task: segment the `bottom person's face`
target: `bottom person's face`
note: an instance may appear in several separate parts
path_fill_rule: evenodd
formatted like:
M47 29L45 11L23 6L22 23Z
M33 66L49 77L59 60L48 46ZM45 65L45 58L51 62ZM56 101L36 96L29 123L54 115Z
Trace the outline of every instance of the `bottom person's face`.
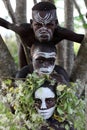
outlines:
M52 90L47 87L42 87L38 89L37 89L35 93L35 103L37 107L37 111L44 119L48 119L53 115L55 108L56 105L55 100L55 94L51 91Z

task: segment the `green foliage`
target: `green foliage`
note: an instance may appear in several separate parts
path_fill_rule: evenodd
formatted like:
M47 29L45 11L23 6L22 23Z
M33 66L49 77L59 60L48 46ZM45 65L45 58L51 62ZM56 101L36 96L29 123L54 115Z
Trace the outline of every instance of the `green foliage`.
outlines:
M0 111L0 116L3 115L4 115L2 121L1 119L0 127L2 127L8 129L9 126L9 130L13 129L15 130L15 127L18 130L23 130L27 127L29 129L35 130L37 129L39 130L42 124L43 126L44 122L46 124L42 117L36 112L35 103L34 104L33 94L36 88L37 89L42 84L45 82L43 81L47 78L43 77L41 78L34 73L34 74L28 76L25 82L21 81L20 80L15 82L16 87L15 89L13 85L12 87L12 81L9 79L6 80L2 82L2 88L0 92L1 107L3 107L4 112ZM8 104L9 107L11 106L14 110L15 108L15 114L12 114L9 108L3 105L3 103ZM5 119L7 121L4 126Z
M86 30L87 28L87 23L83 25Z
M11 54L14 59L15 62L18 66L18 46L14 35L9 35L11 36L5 36L5 42Z
M57 87L57 98L58 96L57 103L57 112L58 118L57 118L60 122L64 122L62 121L67 120L72 127L73 124L75 129L76 128L78 130L85 130L84 126L85 124L85 111L84 113L85 108L85 104L84 100L80 99L78 99L77 95L76 97L76 92L78 85L77 87L74 83L70 83L70 86L60 85Z
M78 51L80 47L80 44L76 43L74 43L74 52L76 56L78 52Z
M12 86L12 80L8 79L2 82L2 87L0 91L0 128L4 128L8 130L26 130L26 128L34 130L38 129L39 130L43 124L48 126L45 121L37 112L35 107L35 103L33 98L33 94L37 88L41 86L45 81L45 80L49 80L52 84L56 83L49 77L51 76L39 76L35 73L31 74L29 74L25 81L20 81L22 80L15 81L15 86L17 87ZM53 116L55 118L60 122L62 122L66 120L70 123L68 124L71 125L73 124L76 129L77 127L77 130L85 130L84 127L85 120L84 111L85 103L84 105L84 100L80 99L76 96L76 92L78 87L78 84L70 83L70 85L69 86L58 84L56 91L57 95L57 103L56 110ZM10 106L15 109L15 114L12 114L9 106ZM67 130L68 130L69 126L67 124L66 129Z

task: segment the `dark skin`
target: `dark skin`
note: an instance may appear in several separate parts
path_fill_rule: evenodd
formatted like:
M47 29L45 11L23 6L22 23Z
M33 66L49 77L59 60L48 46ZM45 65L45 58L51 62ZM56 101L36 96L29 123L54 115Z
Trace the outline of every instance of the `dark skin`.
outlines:
M41 66L45 67L53 65L55 60L54 58L47 58L47 59L43 57L40 57L36 59L36 61L35 65L39 68L43 67Z
M50 127L54 129L55 130L65 130L65 128L60 126L64 125L62 126L68 125L68 122L67 121L61 122L60 122L53 116L50 117L50 118L46 120L46 121ZM51 97L52 98L47 98L45 99L46 107L48 108L41 108L42 101L39 99L34 97L36 107L37 107L41 110L49 109L49 108L53 107L56 103L56 96L53 98ZM56 86L50 86L48 85L47 87L56 95L56 90ZM50 128L46 126L42 126L41 129L42 130L50 130ZM74 130L74 128L70 128L70 130ZM44 83L44 85L42 87L47 85ZM60 77L62 81L63 84L63 81L61 77ZM58 82L61 80L57 80ZM41 88L41 86L39 87Z
M57 78L59 77L58 75L56 76L55 74L59 74L63 76L66 81L69 82L69 77L66 71L65 70L65 69L58 65L55 65L56 55L57 51L56 53L56 49L55 46L54 46L47 44L46 46L44 42L42 45L38 43L35 44L33 44L31 48L31 54L32 64L27 65L25 66L19 71L18 72L16 76L16 78L24 78L29 74L33 73L33 71L37 71L37 73L40 73L44 71L45 70L45 71L49 71L49 73L53 73L52 74L53 79L57 79L58 80ZM55 67L51 67L50 69L47 69L51 66L53 66ZM44 72L45 74L48 73L48 72ZM41 68L45 68L45 69L41 69ZM51 69L53 68L53 70Z
M35 21L32 21L31 24L25 23L18 26L16 24L10 23L7 21L1 18L0 19L0 26L5 27L3 28L9 29L13 31L19 35L21 39L22 43L21 45L20 43L19 52L19 64L20 68L21 68L26 65L28 64L26 60L26 57L24 51L23 45L27 45L30 49L32 45L33 44L37 41L39 40L35 37L35 29L38 23L35 25L34 26ZM53 31L53 37L51 37L51 41L55 44L54 45L58 44L61 40L67 39L65 40L70 40L76 42L81 43L84 37L85 36L81 34L77 34L73 32L72 31L65 28L61 28L61 27L57 25L57 21L54 21L53 23L53 20L51 24L50 22L50 27ZM49 23L48 26L49 28ZM40 26L42 26L41 24Z
M55 98L46 98L45 102L46 102L47 109L48 109L54 106L55 104ZM40 99L36 98L35 101L36 106L40 109L41 109L41 107L42 101Z
M54 19L50 19L52 18L50 17L47 19L45 19L45 16L47 16L49 12L43 11L39 11L39 15L36 14L36 18L35 19L35 14L32 15L33 19L31 21L31 25L33 26L31 26L33 29L35 36L35 38L41 42L47 42L52 40L53 39L53 35L55 30L56 29L58 24L58 20ZM42 37L46 35L47 32L50 36L50 38L46 37L44 37L46 38ZM39 34L37 35L37 33L36 33L39 29ZM43 36L39 37L38 35L40 34ZM41 30L42 27L42 30L45 30L43 31L41 31ZM51 30L51 35L50 33ZM48 20L49 18L49 22Z

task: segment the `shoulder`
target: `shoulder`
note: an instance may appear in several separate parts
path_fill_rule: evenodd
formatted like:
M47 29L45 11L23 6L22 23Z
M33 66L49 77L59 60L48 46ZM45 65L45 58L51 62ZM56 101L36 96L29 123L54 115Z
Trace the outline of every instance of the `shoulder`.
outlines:
M33 29L31 28L31 24L29 23L23 23L18 25L20 28L22 33L25 35L25 33L28 33L29 36L29 33L33 33Z
M31 27L30 23L23 23L19 25L21 26L19 27L27 28L25 29L30 28L31 28Z
M65 29L59 26L57 26L54 32L54 35L52 41L53 41L55 45L59 43L60 41L64 40L64 31Z
M20 70L17 72L16 77L17 78L26 78L26 77L28 74L33 72L33 68L32 64L25 66Z
M61 74L68 83L70 81L69 76L67 72L64 68L59 65L56 65L54 69L54 72L58 73L56 74Z
M64 72L68 73L66 71L63 67L59 65L55 65L54 71L55 69L55 71L61 73L59 72Z
M70 129L68 130L74 130L74 128L72 126L71 128L68 122L69 121L60 122L57 120L53 118L49 118L51 119L47 119L49 120L47 121L50 127L55 129L56 130L66 130L65 127L67 125L68 125Z

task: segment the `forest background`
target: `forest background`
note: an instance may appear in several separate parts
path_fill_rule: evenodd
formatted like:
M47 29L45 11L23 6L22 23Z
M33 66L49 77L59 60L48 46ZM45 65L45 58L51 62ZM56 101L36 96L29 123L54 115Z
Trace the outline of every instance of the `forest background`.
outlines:
M80 92L81 93L84 89L85 84L87 84L87 43L86 43L83 45L82 45L78 43L74 43L70 41L63 40L62 42L57 45L58 53L57 60L57 64L58 64L65 68L68 73L71 78L72 76L73 81L75 81L79 79L81 83L81 86L79 90ZM57 8L57 13L60 26L65 27L78 33L82 34L86 34L87 32L87 21L86 17L87 9L87 0L48 0L51 2L55 4ZM12 31L4 29L5 28L0 27L0 35L1 33L0 40L0 76L1 78L5 77L13 77L19 69L20 69L18 63L18 49L20 42L20 38L16 35ZM1 0L0 3L0 5L3 5L0 8L1 9L0 16L1 17L13 23L17 24L29 22L29 21L31 17L31 9L34 4L40 1L36 0L30 0L32 1L26 0ZM45 1L47 0L43 0L41 1ZM86 97L86 92L85 95Z

